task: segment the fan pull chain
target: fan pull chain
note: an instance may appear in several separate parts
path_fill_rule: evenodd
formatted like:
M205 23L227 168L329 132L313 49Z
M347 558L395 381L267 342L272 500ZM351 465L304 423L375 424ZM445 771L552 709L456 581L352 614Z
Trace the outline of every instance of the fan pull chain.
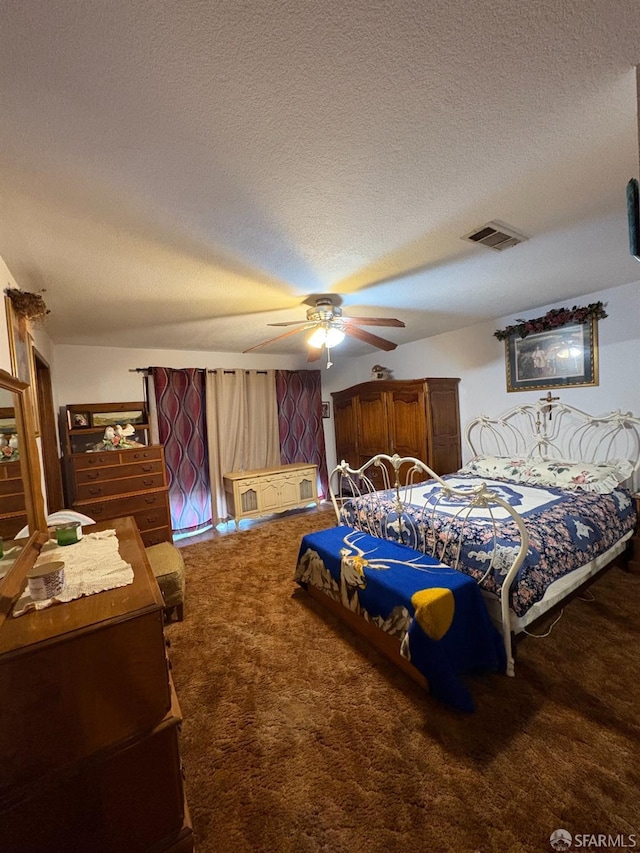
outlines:
M327 364L326 366L328 370L333 364L333 363L330 358L330 349L327 345L325 348L326 349L327 357Z

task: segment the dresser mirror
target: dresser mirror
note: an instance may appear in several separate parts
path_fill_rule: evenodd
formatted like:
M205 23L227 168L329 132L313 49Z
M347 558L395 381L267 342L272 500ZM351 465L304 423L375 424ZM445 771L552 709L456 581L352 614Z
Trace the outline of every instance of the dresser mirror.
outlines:
M0 591L2 591L4 580L10 573L25 544L34 542L39 534L46 531L40 469L33 419L33 409L29 395L29 386L0 368L0 532L3 542L3 555L0 561ZM28 526L29 536L17 545L13 538L24 526Z

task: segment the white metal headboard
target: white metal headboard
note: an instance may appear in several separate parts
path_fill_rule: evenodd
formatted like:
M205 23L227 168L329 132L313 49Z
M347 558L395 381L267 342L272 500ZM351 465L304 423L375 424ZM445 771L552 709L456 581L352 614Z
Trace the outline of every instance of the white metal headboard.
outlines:
M524 456L600 463L612 459L627 459L633 467L631 488L638 484L640 465L640 419L629 412L625 413L619 410L600 415L591 415L572 406L557 401L539 402L517 406L497 417L480 416L469 423L465 431L465 438L474 456L489 454L499 456Z

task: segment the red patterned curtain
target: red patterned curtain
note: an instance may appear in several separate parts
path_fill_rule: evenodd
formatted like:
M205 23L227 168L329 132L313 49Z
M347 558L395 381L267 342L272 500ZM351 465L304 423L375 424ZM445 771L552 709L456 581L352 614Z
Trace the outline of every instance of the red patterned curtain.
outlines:
M322 499L328 495L328 478L322 417L321 372L317 370L301 370L299 371L276 371L276 389L277 393L281 462L285 464L297 462L306 462L318 465L319 483L319 494Z
M206 430L205 405L205 370L192 368L182 369L155 367L150 369L153 377L157 409L159 440L165 447L165 456L169 479L169 499L174 533L194 532L211 523L212 515Z

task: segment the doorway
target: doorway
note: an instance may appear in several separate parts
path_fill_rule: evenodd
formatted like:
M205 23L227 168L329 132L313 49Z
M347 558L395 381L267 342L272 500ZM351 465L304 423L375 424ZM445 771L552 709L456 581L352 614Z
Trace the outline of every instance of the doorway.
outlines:
M59 510L64 507L60 461L58 453L58 443L55 412L53 398L51 372L49 364L34 347L33 354L34 358L37 405L40 430L44 483L45 483L48 514Z

